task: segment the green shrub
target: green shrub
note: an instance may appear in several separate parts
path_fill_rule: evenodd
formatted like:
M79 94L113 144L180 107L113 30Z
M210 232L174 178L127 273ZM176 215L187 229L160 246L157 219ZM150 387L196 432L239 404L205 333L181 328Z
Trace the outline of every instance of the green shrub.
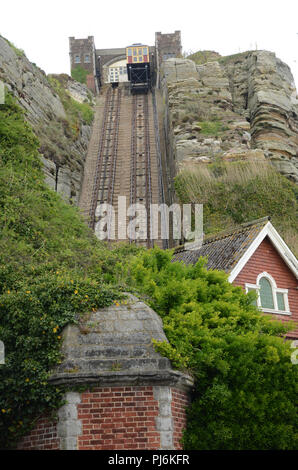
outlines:
M75 322L79 315L109 304L121 296L120 290L113 287L117 283L115 267L126 248L120 248L115 253L107 249L104 244L99 242L81 219L77 209L68 205L54 192L45 185L41 162L38 153L39 143L11 95L7 92L5 105L0 105L0 316L0 339L5 343L5 365L0 365L0 448L11 448L21 436L28 432L35 419L46 411L57 409L61 403L63 389L48 385L49 370L60 361L61 330L68 322ZM123 257L133 250L129 247Z
M79 65L76 66L76 67L71 70L71 75L73 79L83 84L86 84L87 80L88 71Z
M296 449L298 444L296 403L297 399L298 367L291 363L291 346L282 339L287 328L279 322L264 316L251 304L252 296L244 294L241 288L230 284L225 273L217 271L206 271L203 259L195 265L187 266L180 262L171 263L171 253L162 251L156 248L149 252L142 253L131 261L127 276L132 287L145 295L150 304L162 317L165 333L170 343L154 341L156 349L171 360L174 367L187 371L194 377L195 385L191 405L188 410L187 427L183 438L184 450L211 450Z

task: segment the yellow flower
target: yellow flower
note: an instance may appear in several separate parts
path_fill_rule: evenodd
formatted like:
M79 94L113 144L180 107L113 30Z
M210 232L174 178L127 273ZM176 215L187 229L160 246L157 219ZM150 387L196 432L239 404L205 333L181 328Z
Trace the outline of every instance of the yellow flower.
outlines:
M61 336L56 337L60 340L61 338Z
M53 328L53 332L56 333L57 329L58 328Z
M88 295L85 295L85 298L88 298Z
M120 306L119 303L114 304L117 306L115 307L119 307Z
M25 378L27 379L24 381L28 383L30 380L29 378Z
M29 290L25 292L28 294L30 294L32 292Z
M3 414L4 413L7 411L4 409L1 410Z
M7 293L10 294L10 290L8 290Z
M78 294L78 291L76 290L73 292L76 294Z
M73 280L70 281L73 285L74 281Z
M22 425L24 423L21 421L19 421L19 425Z

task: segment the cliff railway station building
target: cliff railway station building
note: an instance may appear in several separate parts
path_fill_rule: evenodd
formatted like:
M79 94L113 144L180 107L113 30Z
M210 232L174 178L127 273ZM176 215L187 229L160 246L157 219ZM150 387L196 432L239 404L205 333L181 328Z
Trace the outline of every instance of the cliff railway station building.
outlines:
M96 49L93 35L83 39L69 38L71 71L80 66L88 72L87 79L87 85L95 94L104 83L119 83L128 81L127 71L126 48ZM150 67L153 72L152 77L153 83L158 80L159 68L163 60L180 56L182 52L181 39L181 31L176 31L167 35L160 32L155 32L155 45L149 46ZM142 44L133 44L138 50Z

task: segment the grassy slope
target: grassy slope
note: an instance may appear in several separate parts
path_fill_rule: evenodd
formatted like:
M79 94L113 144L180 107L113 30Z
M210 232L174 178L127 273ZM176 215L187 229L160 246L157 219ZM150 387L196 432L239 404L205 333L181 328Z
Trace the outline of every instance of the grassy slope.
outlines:
M273 224L296 255L298 254L298 231L297 204L298 190L296 186L276 171L269 164L242 162L234 163L220 163L214 164L209 167L202 167L183 171L176 178L176 188L178 196L183 203L191 202L204 204L204 229L206 234L218 232L255 219L271 215Z

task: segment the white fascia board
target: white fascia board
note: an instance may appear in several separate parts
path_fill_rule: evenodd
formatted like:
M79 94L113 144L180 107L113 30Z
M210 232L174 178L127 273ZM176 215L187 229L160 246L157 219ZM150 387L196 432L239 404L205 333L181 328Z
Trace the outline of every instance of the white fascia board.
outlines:
M298 262L296 258L289 248L269 221L267 223L241 258L231 272L228 279L231 284L234 281L266 236L268 236L270 240L273 244L282 258L296 277L298 279Z

